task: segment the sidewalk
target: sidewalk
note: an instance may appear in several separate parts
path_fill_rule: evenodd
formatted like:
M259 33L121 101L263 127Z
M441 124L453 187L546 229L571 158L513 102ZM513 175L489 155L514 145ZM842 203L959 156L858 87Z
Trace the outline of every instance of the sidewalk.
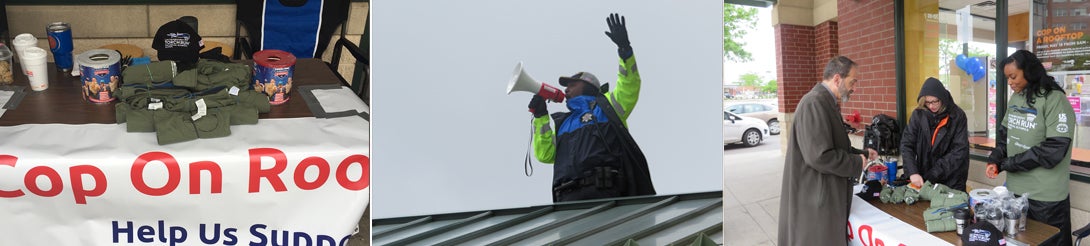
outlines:
M724 158L724 208L725 212L724 231L724 245L737 245L741 246L756 245L775 245L777 236L778 218L784 156L777 149L772 151L757 151L739 154L735 153L725 153Z

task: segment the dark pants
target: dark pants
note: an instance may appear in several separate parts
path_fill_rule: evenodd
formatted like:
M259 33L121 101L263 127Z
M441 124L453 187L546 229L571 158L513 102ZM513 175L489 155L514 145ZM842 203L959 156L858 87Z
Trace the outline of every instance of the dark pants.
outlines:
M1029 199L1029 205L1028 218L1045 223L1060 229L1058 234L1044 241L1039 245L1060 245L1067 246L1072 245L1072 241L1070 215L1070 195L1063 200L1055 202L1046 202Z
M593 185L585 186L577 188L556 192L555 197L555 202L574 201L618 197L622 195L619 190L615 188L609 189L605 189L599 188Z

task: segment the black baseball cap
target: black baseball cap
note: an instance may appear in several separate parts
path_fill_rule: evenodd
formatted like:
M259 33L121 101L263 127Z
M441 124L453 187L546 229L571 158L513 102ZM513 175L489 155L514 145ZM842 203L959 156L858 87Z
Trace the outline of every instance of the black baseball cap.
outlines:
M154 37L152 47L158 51L158 59L161 61L170 60L182 63L196 63L198 59L200 50L203 46L203 40L191 26L180 20L175 20L165 24L160 27Z
M985 221L981 221L970 225L966 227L961 236L962 245L967 246L1001 246L1006 245L1003 233L996 227L990 223Z
M865 200L868 201L874 200L879 198L884 185L880 181L876 180L871 180L864 183L863 189L858 193L856 195Z

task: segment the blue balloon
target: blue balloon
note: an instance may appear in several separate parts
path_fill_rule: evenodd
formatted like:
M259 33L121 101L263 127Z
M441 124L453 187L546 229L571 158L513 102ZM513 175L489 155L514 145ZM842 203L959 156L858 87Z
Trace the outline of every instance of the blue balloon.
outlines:
M964 66L960 68L966 73L966 74L970 76L974 74L975 68L976 67L974 63L974 62L978 61L974 58L967 58L964 62Z
M967 63L969 59L965 54L958 54L956 58L956 65L963 70L967 70L968 66L967 67L968 63Z
M987 71L987 70L984 64L980 59L979 57L973 57L969 63L970 67L972 71L971 75L973 76L973 81L977 81L984 77L986 75Z

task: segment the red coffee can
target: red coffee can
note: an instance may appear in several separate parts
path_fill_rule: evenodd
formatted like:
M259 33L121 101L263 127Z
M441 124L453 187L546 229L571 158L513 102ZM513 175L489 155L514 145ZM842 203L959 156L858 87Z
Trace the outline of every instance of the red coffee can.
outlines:
M290 94L292 86L293 74L296 58L293 54L280 50L270 49L256 52L253 56L254 61L253 74L254 83L253 86L256 91L262 92L269 96L271 105L276 105L282 104L290 99Z

